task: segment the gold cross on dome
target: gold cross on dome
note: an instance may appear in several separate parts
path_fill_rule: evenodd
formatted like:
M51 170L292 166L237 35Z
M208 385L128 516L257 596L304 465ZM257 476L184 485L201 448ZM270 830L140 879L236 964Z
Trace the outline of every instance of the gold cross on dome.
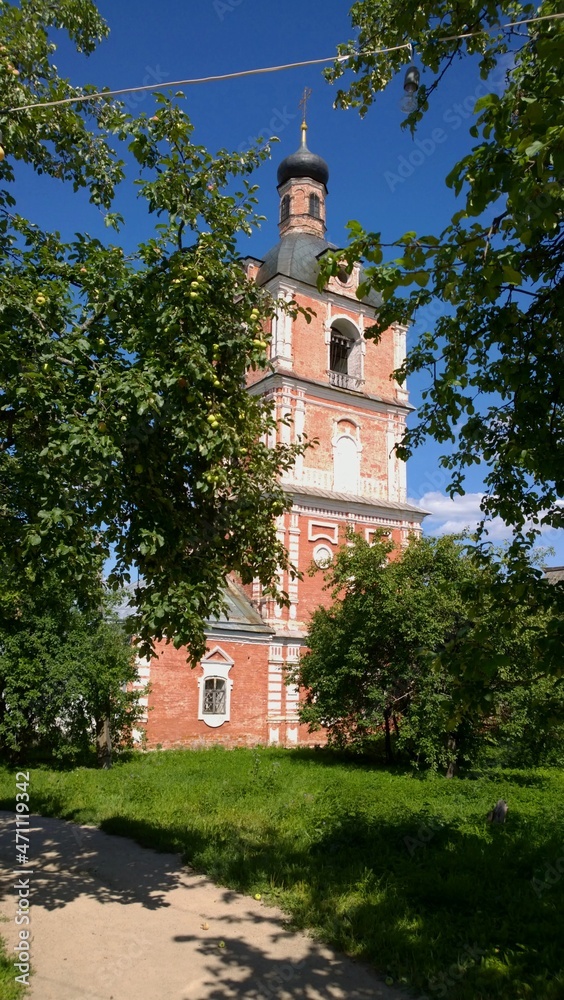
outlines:
M307 103L312 94L311 88L305 88L304 89L303 96L298 105L303 108L302 120L304 124L306 123L307 113Z

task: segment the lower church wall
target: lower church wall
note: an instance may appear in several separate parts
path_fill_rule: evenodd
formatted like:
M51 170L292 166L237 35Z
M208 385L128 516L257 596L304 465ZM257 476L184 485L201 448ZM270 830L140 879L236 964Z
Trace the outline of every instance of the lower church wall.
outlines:
M275 744L283 746L311 746L325 743L323 733L308 734L307 727L298 725L296 694L286 688L279 665L271 662L270 636L263 642L226 641L222 638L210 637L206 655L194 669L186 660L186 649L174 649L173 644L157 643L156 655L143 670L144 678L150 685L146 721L140 734L147 749L168 748L200 748L216 745L233 747ZM222 710L219 714L205 713L206 677L221 684ZM278 679L273 685L273 669L278 671Z

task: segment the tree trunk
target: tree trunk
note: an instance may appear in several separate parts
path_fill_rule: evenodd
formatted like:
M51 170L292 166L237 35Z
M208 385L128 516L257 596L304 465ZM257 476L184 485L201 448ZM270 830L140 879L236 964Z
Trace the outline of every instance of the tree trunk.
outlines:
M396 737L397 738L399 738L399 726L397 720L397 718L395 714L393 714L392 717L393 724Z
M389 709L385 709L384 713L385 729L385 751L386 763L393 763L394 759L391 737L390 724L390 718L391 714Z
M457 747L457 740L456 735L450 734L447 740L447 746L449 750L454 752L455 754L454 758L449 763L446 774L446 778L452 778L458 774L459 765L458 764L458 760L456 755Z
M112 751L110 729L110 720L108 714L102 718L96 720L96 741L97 763L97 768L109 769L112 765Z

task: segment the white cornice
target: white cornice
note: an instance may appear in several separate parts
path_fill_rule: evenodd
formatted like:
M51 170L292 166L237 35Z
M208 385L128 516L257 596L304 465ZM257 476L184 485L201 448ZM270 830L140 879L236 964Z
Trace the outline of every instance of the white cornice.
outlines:
M389 507L371 504L369 500L363 501L350 501L309 495L306 488L293 487L287 483L283 483L283 490L293 497L295 509L299 512L307 514L310 508L315 511L321 508L339 515L345 519L352 514L374 521L383 520L392 521L398 527L406 527L408 523L421 523L428 514L425 510L417 511L408 505L404 508L399 504L395 507Z
M248 387L248 392L252 395L261 395L270 390L295 387L308 391L314 390L320 398L335 403L344 403L353 404L361 409L374 412L396 413L397 412L408 413L413 411L414 407L409 404L380 400L375 397L338 388L319 382L319 381L298 376L291 372L270 372L263 378Z
M351 311L375 320L377 311L375 307L356 298L356 295L341 295L332 290L325 289L322 293L315 286L302 282L278 272L265 282L262 287L276 296L273 286L279 283L284 285L285 289L290 289L294 295L298 293L306 296L323 305L328 302L341 308L345 307Z

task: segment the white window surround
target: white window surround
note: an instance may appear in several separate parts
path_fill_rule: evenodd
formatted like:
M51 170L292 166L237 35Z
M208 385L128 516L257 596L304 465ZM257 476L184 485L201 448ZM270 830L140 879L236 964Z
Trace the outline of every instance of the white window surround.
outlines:
M217 645L201 661L202 674L198 680L199 695L198 700L198 719L205 722L211 728L217 728L225 722L230 721L230 713L231 691L234 683L229 677L229 671L235 662ZM204 704L205 680L214 678L220 679L225 682L225 713L219 714L210 714L203 711Z
M331 371L331 337L333 333L351 342L350 350L347 363L347 375L362 382L363 378L365 343L362 332L354 322L347 316L337 314L331 317L327 340L328 345L327 366L328 371Z

